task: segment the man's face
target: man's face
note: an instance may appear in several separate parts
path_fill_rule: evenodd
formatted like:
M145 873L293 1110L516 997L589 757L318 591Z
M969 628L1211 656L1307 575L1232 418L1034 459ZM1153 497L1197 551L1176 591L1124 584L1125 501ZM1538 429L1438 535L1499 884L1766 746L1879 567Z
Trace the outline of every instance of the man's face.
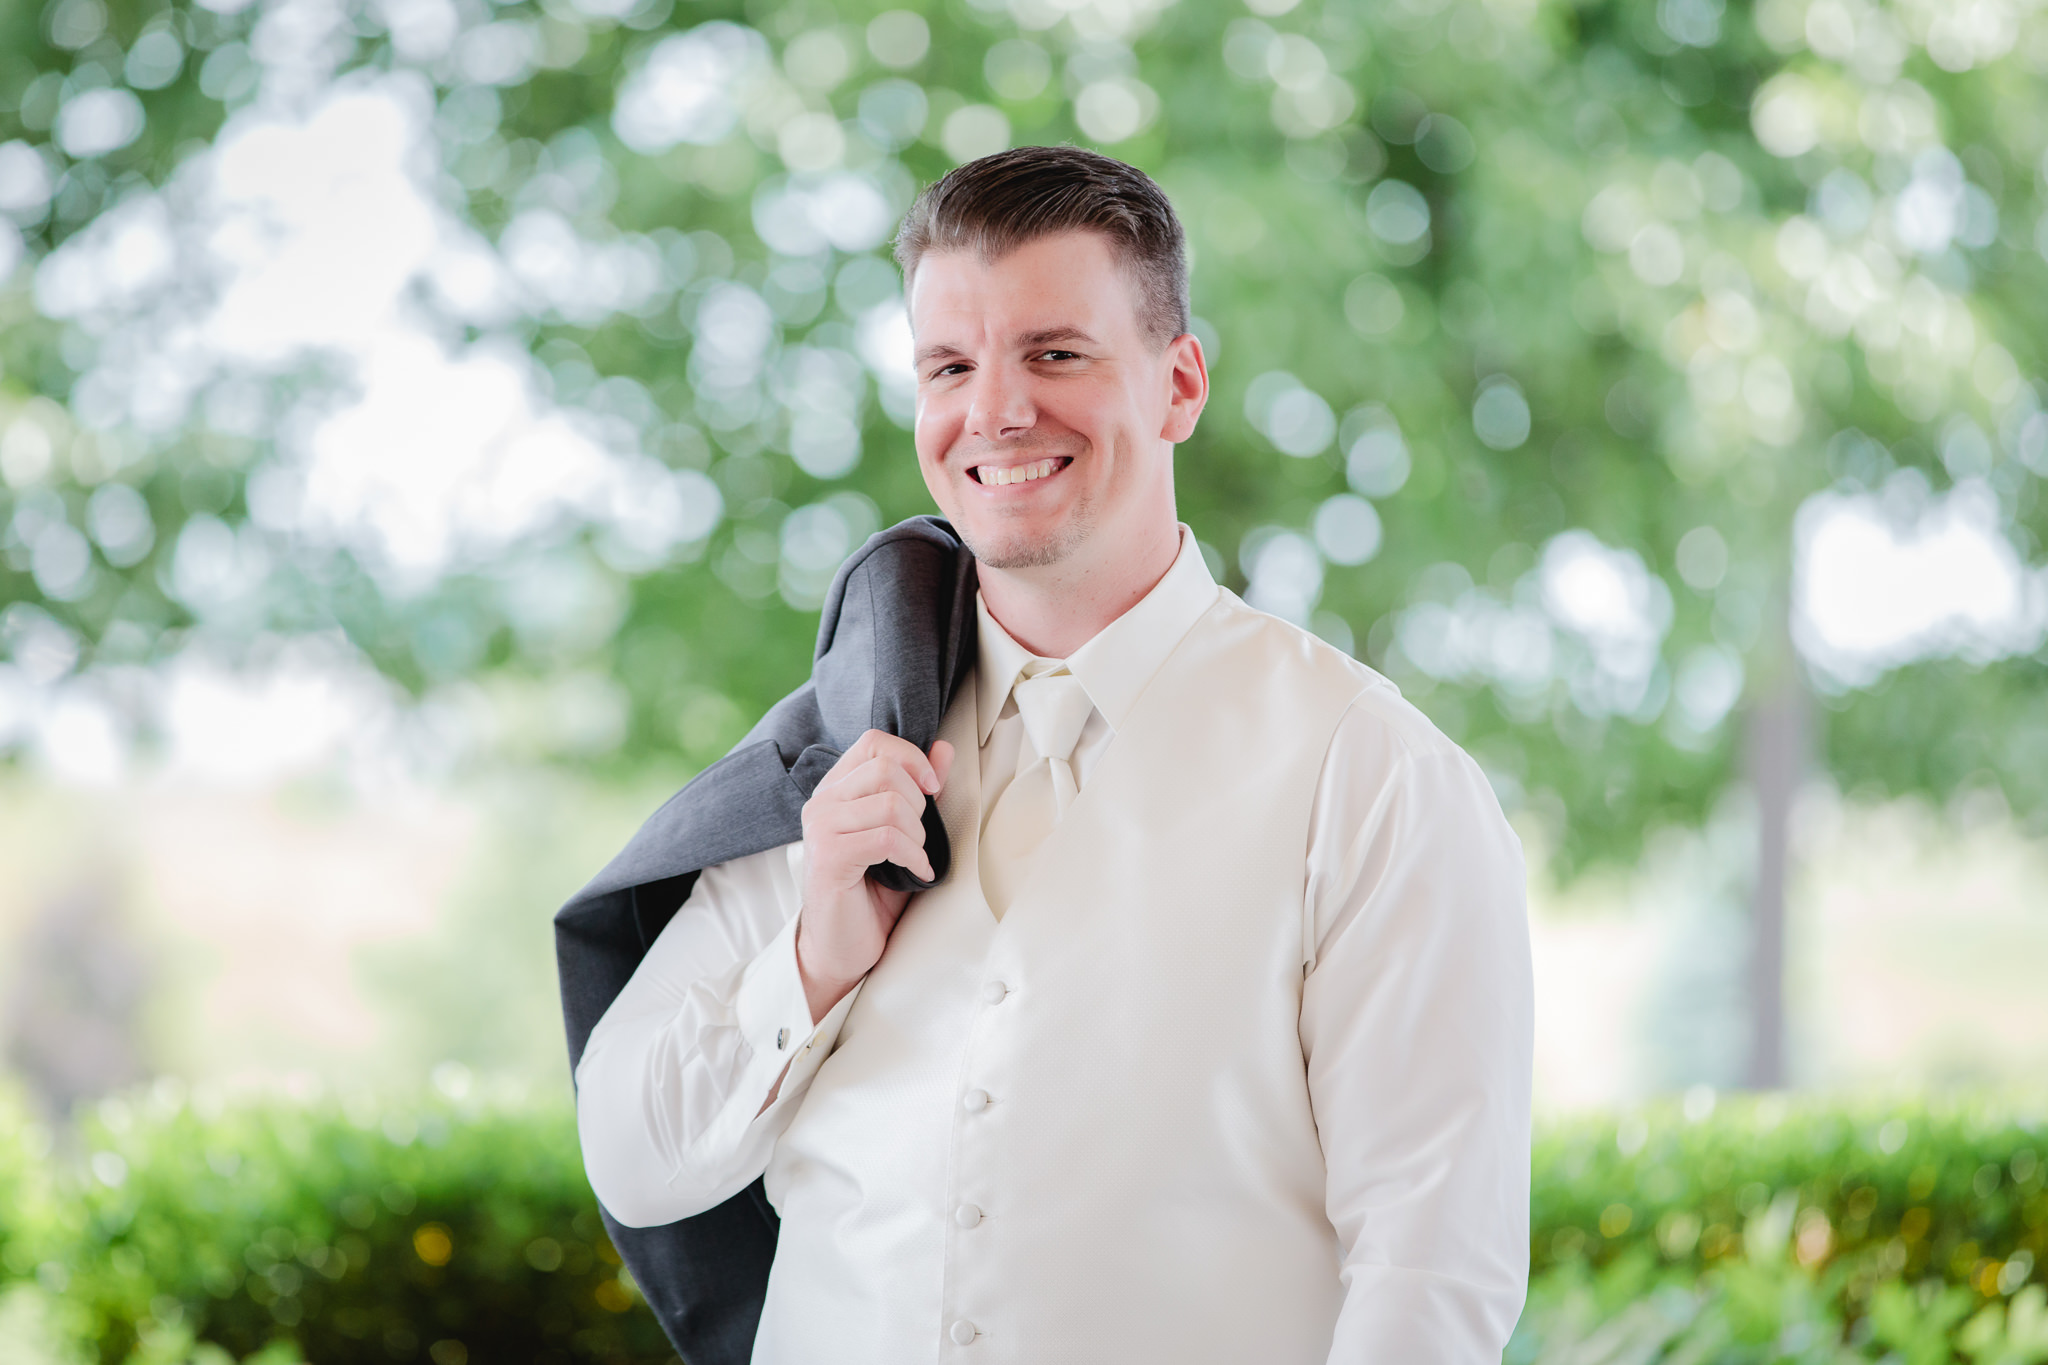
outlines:
M918 378L915 439L921 470L934 499L981 563L998 570L1114 558L1116 539L1160 517L1173 521L1171 445L1190 434L1207 389L1198 342L1184 335L1161 348L1142 331L1138 289L1100 233L1070 232L1037 239L992 262L966 252L929 253L917 265L909 300Z

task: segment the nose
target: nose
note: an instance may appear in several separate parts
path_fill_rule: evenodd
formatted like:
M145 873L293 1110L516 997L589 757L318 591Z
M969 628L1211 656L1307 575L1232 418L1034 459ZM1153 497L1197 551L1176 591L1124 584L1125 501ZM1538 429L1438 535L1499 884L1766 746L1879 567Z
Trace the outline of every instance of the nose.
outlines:
M996 442L1017 437L1029 431L1035 424L1035 406L1031 398L1028 376L1018 374L1004 364L990 364L977 369L970 379L972 391L967 419L968 434L985 441Z

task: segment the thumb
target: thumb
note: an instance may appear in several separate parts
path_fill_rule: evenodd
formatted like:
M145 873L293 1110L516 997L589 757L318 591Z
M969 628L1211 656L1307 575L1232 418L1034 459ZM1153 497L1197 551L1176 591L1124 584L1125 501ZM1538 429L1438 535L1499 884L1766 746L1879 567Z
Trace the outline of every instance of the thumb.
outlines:
M940 740L935 742L930 751L929 756L938 779L940 790L944 789L955 755L954 747L949 741Z

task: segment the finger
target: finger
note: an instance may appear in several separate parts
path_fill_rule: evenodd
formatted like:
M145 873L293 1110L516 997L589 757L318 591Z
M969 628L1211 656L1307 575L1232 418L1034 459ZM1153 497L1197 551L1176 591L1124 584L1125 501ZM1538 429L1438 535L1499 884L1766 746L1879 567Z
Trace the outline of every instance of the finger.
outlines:
M865 733L843 752L814 789L814 793L829 791L852 784L863 791L876 789L871 781L862 786L862 774L888 767L902 768L897 753L876 742L876 736L888 741L895 738L881 731L870 731ZM912 788L919 786L913 776L907 781Z
M835 804L819 812L815 824L816 832L827 837L841 837L860 834L877 828L894 828L921 845L924 839L922 818L923 798L914 799L898 791L888 791Z
M821 884L837 889L849 889L859 884L871 868L878 864L893 862L909 870L926 882L936 880L928 855L901 830L892 825L835 836L813 866L813 875L822 879Z
M822 792L836 788L867 764L873 761L872 747L866 743L864 735L841 754L815 788L813 792Z
M875 784L859 785L857 775L871 763L892 764L907 773L913 787L926 794L935 794L941 785L938 775L927 757L908 741L878 729L871 729L862 734L841 756L814 790L814 795L852 784L855 791L875 790Z
M940 780L929 759L913 744L902 738L877 729L871 729L863 734L860 742L871 745L870 753L895 760L909 773L920 788L927 793L934 794L939 790Z
M943 790L956 755L955 747L949 741L939 740L933 744L930 757L937 779L937 790Z
M862 803L875 798L890 798L923 820L927 797L902 769L887 759L871 759L835 788L817 790L803 805L803 830L806 838L816 833L838 833L884 822L862 813Z
M923 848L900 829L889 825L846 836L847 843L863 861L863 868L890 861L909 870L921 880L932 881L936 879L930 862Z
M891 758L877 757L850 772L830 791L830 799L841 802L855 800L882 792L895 791L922 809L926 794L913 777Z
M925 805L923 797L907 798L902 793L892 791L867 798L856 804L868 827L891 827L901 832L920 847L926 839L922 817Z

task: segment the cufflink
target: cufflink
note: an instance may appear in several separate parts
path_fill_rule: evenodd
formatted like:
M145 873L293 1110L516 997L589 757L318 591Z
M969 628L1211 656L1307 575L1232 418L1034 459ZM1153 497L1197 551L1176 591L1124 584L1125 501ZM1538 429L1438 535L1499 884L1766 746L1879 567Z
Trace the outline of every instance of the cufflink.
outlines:
M786 1027L782 1027L778 1032L776 1039L776 1046L778 1051L785 1050L789 1037L789 1031Z

